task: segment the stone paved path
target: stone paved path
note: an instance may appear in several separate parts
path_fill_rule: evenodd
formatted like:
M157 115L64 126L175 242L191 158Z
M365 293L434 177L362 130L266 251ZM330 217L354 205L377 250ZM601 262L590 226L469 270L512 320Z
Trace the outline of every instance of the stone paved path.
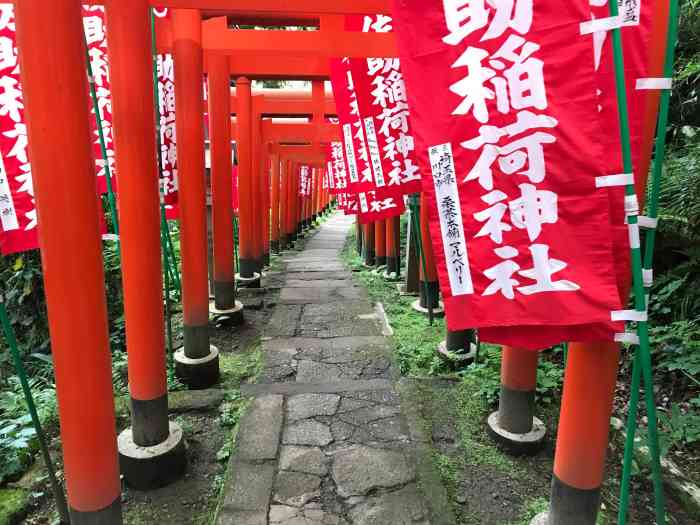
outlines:
M410 410L402 409L390 361L390 350L382 332L382 325L363 288L354 285L350 273L339 257L353 219L335 214L310 238L302 252L291 252L285 257L286 277L274 315L263 332L264 372L258 383L243 391L256 397L241 422L217 523L223 525L446 525L455 522L446 510L444 492L430 469L429 451L422 444L420 424L406 415Z

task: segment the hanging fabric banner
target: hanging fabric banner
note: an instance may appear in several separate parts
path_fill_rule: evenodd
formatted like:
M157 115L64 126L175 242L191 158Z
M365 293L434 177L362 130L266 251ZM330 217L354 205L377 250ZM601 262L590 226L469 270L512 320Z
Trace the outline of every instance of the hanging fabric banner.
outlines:
M160 120L159 122L161 157L160 184L166 207L166 214L168 219L176 219L178 215L178 176L176 145L174 63L172 54L157 54L158 100ZM169 18L168 8L154 10L156 16L160 18Z
M111 101L111 89L109 76L108 47L106 36L105 13L103 6L95 6L83 5L82 9L84 30L97 100L97 104L100 116L107 160L114 190L116 191L115 163L113 143ZM105 193L107 189L106 172L107 174L106 163L103 155L98 128L98 123L92 98L90 97L88 103L91 116L90 124L93 138L93 155L97 169L97 187L99 193Z
M600 137L603 132L596 111L596 78L589 40L580 34L579 24L590 17L587 0L566 2L519 0L494 4L457 1L394 0L394 19L424 188L428 197L430 225L449 329L453 330L480 327L580 325L594 323L606 324L609 341L617 327L611 323L610 311L621 308L615 278L608 196L596 188L596 177L605 175Z
M343 150L346 167L348 192L357 196L355 201L359 222L364 223L389 218L401 214L406 210L401 193L392 190L382 191L377 188L375 178L370 161L365 129L361 119L354 84L350 59L331 59L330 64L332 85L342 134ZM377 146L375 139L372 143L375 155Z
M665 32L667 22L665 16L654 16L668 13L668 0L656 0L645 2L631 2L627 0L618 0L624 49L630 131L635 180L638 194L644 195L658 108L659 90L641 90L637 87L639 80L660 76L662 69L663 53L655 52L651 46L652 29ZM606 153L604 160L606 174L617 174L622 172L622 162L611 37L609 31L602 30L586 33L592 49L596 80L597 108L605 133L599 138ZM512 345L525 338L534 348L550 347L553 341L597 341L609 338L610 326L597 323L588 325L549 327L546 332L536 327L518 327L507 331L486 328L481 330L481 336L487 340L497 340L502 343ZM609 186L602 189L609 197L611 227L615 258L615 268L618 290L621 302L625 303L629 293L631 270L628 230L625 220L625 186ZM581 28L594 21L606 19L609 14L608 3L590 0L590 10L589 21L584 22Z
M37 219L29 153L15 32L14 9L12 3L0 3L0 253L9 254L38 248ZM111 107L104 14L104 7L84 5L82 9L84 29L102 123L108 157L113 176L113 163ZM101 193L106 192L105 167L97 131L97 124L92 99L89 99L91 118L90 124L94 139L93 150L96 165L97 191Z
M345 165L343 150L343 142L335 141L330 143L326 146L327 150L327 161L329 176L329 188L331 194L337 194L346 192L348 188L347 179L347 172Z
M3 254L8 254L38 248L37 222L27 136L16 43L13 4L0 4L0 249Z
M421 191L421 179L415 156L415 146L412 134L404 81L399 58L351 58L350 63L360 118L363 124L370 162L374 175L375 189L382 194L397 195L411 194ZM382 15L374 16L346 16L346 29L367 32L392 32L392 17Z

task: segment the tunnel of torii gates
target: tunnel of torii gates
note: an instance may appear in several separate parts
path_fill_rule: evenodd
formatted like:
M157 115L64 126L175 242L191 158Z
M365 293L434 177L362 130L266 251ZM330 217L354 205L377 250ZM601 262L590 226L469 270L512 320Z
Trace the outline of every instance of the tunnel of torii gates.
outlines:
M325 155L321 145L340 138L338 128L324 119L335 112L323 89L330 57L397 57L394 34L345 32L343 15L390 13L389 0L99 0L106 8L115 151L117 169L124 301L132 426L116 438L100 227L91 149L80 0L15 0L16 26L40 235L51 341L54 358L65 476L72 523L121 524L120 459L128 483L144 486L165 485L185 469L183 431L168 419L159 205L150 21L151 7L172 8L171 20L157 20L157 52L171 52L174 56L184 325L184 346L176 354L177 375L192 388L208 387L218 380L218 350L209 343L210 300L208 287L205 152L202 118L205 107L210 117L211 178L213 205L214 311L235 312L242 308L235 298L231 196L232 138L237 142L240 202L240 283L256 286L271 249L281 249L294 239L304 225L329 206L330 196L320 185ZM619 353L617 344L570 344L556 450L551 508L560 525L578 512L595 516L603 474ZM500 426L516 435L532 435L537 353L505 347L503 356L501 402L498 415ZM395 221L364 226L362 234L366 262L396 257ZM421 222L426 258L420 277L428 287L418 307L439 306L435 271L424 210ZM252 79L313 80L312 96L251 90ZM304 25L320 27L316 32L229 30L226 22L267 26ZM299 198L296 165L313 166L316 191L312 198ZM300 116L312 118L305 124L270 119ZM206 72L209 84L208 104L203 100L202 79ZM264 225L271 210L272 230ZM235 95L229 88L235 78Z

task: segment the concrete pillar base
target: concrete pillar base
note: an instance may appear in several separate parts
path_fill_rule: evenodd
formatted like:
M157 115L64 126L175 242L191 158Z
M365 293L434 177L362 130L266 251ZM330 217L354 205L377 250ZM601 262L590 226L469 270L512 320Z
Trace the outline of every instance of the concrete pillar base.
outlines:
M209 308L210 315L217 319L227 318L225 319L232 324L237 325L243 324L244 320L244 305L239 301L235 301L235 306L230 309L217 309L214 301L210 301Z
M255 271L251 277L242 277L239 272L235 274L235 280L238 286L245 288L261 288L261 274Z
M413 302L411 306L414 310L427 316L429 313L428 308L421 305L420 299ZM439 301L439 306L433 309L433 316L438 317L444 316L444 305L442 301Z
M487 420L487 428L489 433L496 443L510 454L515 455L534 455L540 450L544 443L546 432L546 427L543 422L536 417L533 417L532 431L521 434L511 433L500 426L499 417L498 410L489 416Z
M376 256L375 261L376 266L380 267L378 266L386 267L387 263L387 259L386 256Z
M439 343L437 350L438 356L444 361L457 368L471 364L475 359L477 352L477 344L469 342L469 351L464 353L450 352L447 348L447 342L444 340Z
M544 512L537 515L530 521L530 525L548 525L550 524L549 519L549 514L548 512Z
M210 354L201 358L190 358L185 355L184 348L178 349L174 355L176 377L191 389L203 389L208 388L216 384L219 379L219 350L214 346L210 344Z
M122 525L123 521L122 515L121 496L120 494L111 505L103 509L95 511L81 511L71 508L69 508L71 525L93 525L97 524L114 525Z
M270 248L273 253L278 254L280 251L280 241L276 240L271 240L270 243Z
M150 446L139 446L134 442L132 428L128 428L118 435L118 444L120 468L126 482L129 486L138 490L150 490L166 486L180 478L184 473L187 465L186 448L182 429L174 422L169 423L169 434L166 440L156 445Z
M267 252L263 254L263 267L269 267L270 263L270 252Z

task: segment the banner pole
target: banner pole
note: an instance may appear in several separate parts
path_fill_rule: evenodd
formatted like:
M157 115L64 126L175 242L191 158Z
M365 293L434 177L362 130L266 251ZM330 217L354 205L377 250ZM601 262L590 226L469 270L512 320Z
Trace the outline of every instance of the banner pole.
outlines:
M85 53L89 87L93 108L96 118L96 123L101 153L104 163L105 175L110 213L112 220L115 235L117 235L117 246L119 246L119 222L115 196L112 185L112 177L102 124L102 119L98 101L92 67L86 38L83 30L83 39L85 46Z
M662 485L656 409L653 389L648 324L646 320L637 322L637 333L639 340L637 351L642 375L645 385L645 394L648 422L648 441L650 452L654 486L657 525L665 525L664 497ZM611 31L614 59L616 88L624 173L633 173L629 122L621 29L617 28ZM635 310L645 317L647 310L643 282L641 249L639 241L639 225L638 210L626 211L628 227L630 231L630 244L632 267L634 302ZM625 188L625 196L629 198L637 198L633 179ZM617 0L609 0L610 17L619 17L619 12Z
M627 521L633 455L637 425L637 416L639 399L641 351L637 347L633 366L631 398L629 404L626 438L620 496L620 507L618 515L618 525L625 525ZM658 216L658 205L659 193L666 147L666 137L670 99L670 89L663 89L661 95L653 165L649 200L647 204L647 216L651 219L656 220ZM669 79L673 77L673 69L678 28L678 0L670 0L666 48L663 73L664 77ZM654 249L656 233L656 228L651 228L646 231L643 270L652 271ZM645 301L647 308L652 284L651 279L644 283ZM663 500L655 499L657 516L664 513ZM658 472L653 472L655 490L663 483Z
M36 432L42 456L44 461L60 519L61 524L68 525L70 521L65 494L56 477L55 471L48 448L46 436L43 430L36 408L24 366L20 356L18 343L4 303L4 296L0 293L0 322L13 359L15 370L19 378L23 393L34 428Z
M174 348L173 341L171 295L171 264L174 264L169 255L168 248L169 234L164 199L164 193L162 185L159 185L160 191L161 233L161 247L163 254L163 258L165 298L165 312L167 339L168 359L172 360ZM150 19L153 73L153 85L155 112L155 119L158 167L159 176L162 175L162 152L159 97L157 66L157 60L154 10L150 8Z
M427 263L423 247L422 235L421 231L419 213L418 194L414 194L410 196L411 217L415 230L417 243L416 245L421 261L425 278L423 281L424 292L426 299L426 304L428 312L429 325L433 326L434 317L432 303L430 299L427 278Z

